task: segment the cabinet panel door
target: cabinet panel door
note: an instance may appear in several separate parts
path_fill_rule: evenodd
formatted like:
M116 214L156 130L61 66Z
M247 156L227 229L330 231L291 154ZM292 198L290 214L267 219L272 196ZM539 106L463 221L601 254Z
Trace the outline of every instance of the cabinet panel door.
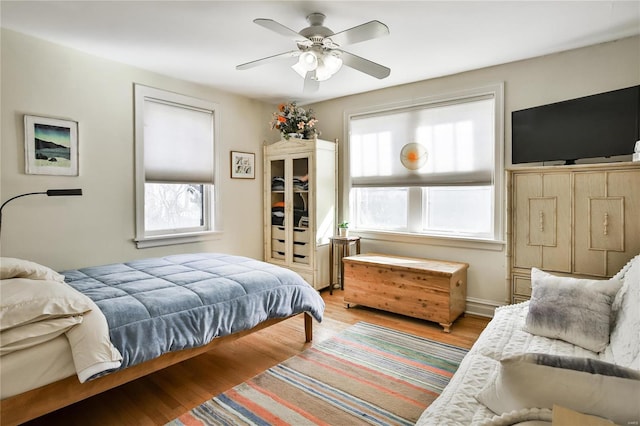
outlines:
M543 194L545 198L553 199L555 208L555 228L549 228L548 233L553 233L555 237L554 244L543 246L542 253L542 268L549 270L563 272L571 272L571 266L571 173L549 173L544 175L543 180ZM550 218L546 221L549 225L545 229L552 225Z
M571 268L571 230L570 173L552 173L548 174L532 173L514 174L513 184L514 188L513 200L514 204L512 213L515 232L514 259L514 267L529 268L534 266L543 269L568 272Z
M575 255L575 272L594 275L610 276L616 273L632 257L640 252L640 168L631 170L609 171L576 174L575 204L576 216L576 233L574 249Z
M575 196L574 205L575 217L574 260L574 273L602 276L610 276L617 272L626 262L631 257L640 251L640 203L638 195L640 191L640 170L625 170L620 171L585 172L575 174Z
M535 266L542 267L542 254L540 245L530 245L530 234L529 236L531 218L530 217L529 200L532 198L538 198L542 196L542 175L533 173L531 174L515 174L513 177L513 203L512 214L514 230L514 239L515 243L513 252L514 266L524 268Z
M613 275L623 267L628 261L632 257L640 253L640 167L633 170L614 172L609 172L608 179L608 197L624 197L624 236L624 252L612 252L608 253L607 266L607 275Z
M292 260L293 264L298 264L309 265L311 261L312 252L309 248L309 243L302 241L301 237L305 232L308 236L309 229L314 229L313 217L308 213L314 209L313 202L314 198L311 190L314 184L310 166L313 154L310 152L294 155L291 160L292 174L290 183L291 187L291 208L290 212L293 218L291 232L291 246L293 253Z
M284 263L287 257L286 249L287 241L287 224L285 207L287 197L285 188L286 175L285 158L274 158L265 162L265 254L265 258L266 262Z
M596 199L606 199L606 172L601 172L583 172L575 174L574 183L574 216L575 224L574 247L574 272L582 274L601 276L606 276L606 251L592 248L590 240L594 234L590 228L593 222L590 211L591 204L591 200Z

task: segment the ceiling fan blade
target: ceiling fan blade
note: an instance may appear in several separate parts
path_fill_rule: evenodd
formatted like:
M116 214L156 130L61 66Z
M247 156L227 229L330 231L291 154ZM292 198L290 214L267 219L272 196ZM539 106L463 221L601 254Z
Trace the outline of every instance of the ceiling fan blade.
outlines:
M310 93L317 92L319 89L319 83L317 79L316 78L316 71L314 70L306 73L305 79L304 81L303 92L306 93Z
M237 70L243 70L251 68L265 64L271 62L275 60L293 57L296 57L300 55L300 50L294 50L296 51L291 51L278 54L260 59L249 62L235 66Z
M374 20L329 36L330 39L336 44L340 46L349 45L376 38L389 35L389 30L386 25L376 20Z
M344 66L345 65L372 76L381 79L388 77L390 74L390 69L386 67L353 54L345 51L340 50Z
M271 19L261 18L256 18L253 22L265 28L275 32L296 42L304 42L308 40L307 38L303 36L291 29Z

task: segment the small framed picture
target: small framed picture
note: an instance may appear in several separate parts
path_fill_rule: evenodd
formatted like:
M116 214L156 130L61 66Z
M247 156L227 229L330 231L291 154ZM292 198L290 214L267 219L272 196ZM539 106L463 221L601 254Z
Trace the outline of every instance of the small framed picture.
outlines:
M255 177L255 153L247 153L243 152L231 151L231 178L254 179Z
M78 176L78 123L74 121L52 118L24 115L25 135L25 170L27 174Z

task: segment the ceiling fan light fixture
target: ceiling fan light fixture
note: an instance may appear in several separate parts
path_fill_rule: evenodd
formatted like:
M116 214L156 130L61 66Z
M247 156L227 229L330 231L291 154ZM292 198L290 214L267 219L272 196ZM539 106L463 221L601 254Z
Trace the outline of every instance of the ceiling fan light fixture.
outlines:
M316 79L319 81L325 81L331 77L341 69L343 62L339 56L329 53L324 52L319 62L318 66L316 70Z
M291 67L303 78L306 78L307 73L313 71L317 69L319 64L318 54L314 52L310 51L305 51L299 55L298 61Z
M303 69L307 72L315 70L318 66L318 59L315 53L310 51L307 51L302 53L299 57L298 63L302 69Z

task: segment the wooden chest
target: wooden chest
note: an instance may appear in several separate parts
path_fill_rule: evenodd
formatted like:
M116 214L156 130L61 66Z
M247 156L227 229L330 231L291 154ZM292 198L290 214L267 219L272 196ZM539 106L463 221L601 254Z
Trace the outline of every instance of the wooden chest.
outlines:
M352 304L357 304L427 320L437 322L448 332L454 320L465 311L466 305L467 263L402 257L379 254L363 254L344 258L344 300L348 308Z

